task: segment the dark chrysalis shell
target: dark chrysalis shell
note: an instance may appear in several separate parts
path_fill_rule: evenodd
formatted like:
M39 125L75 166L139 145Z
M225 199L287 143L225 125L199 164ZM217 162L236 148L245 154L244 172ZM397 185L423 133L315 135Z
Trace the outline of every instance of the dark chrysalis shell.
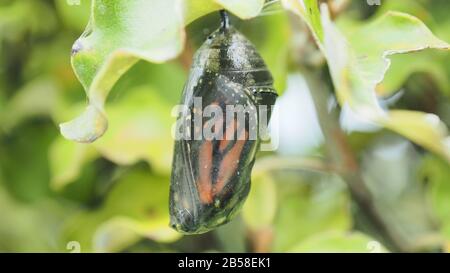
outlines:
M187 106L178 117L178 121L188 121L189 125L184 127L185 133L189 138L176 140L174 152L170 191L170 204L171 226L179 232L187 234L197 234L206 232L231 220L243 204L249 192L251 172L255 159L255 155L260 142L259 137L251 138L249 132L251 122L246 122L245 126L239 126L238 121L235 117L229 120L225 116L227 105L241 105L252 108L257 108L261 105L266 105L269 111L267 121L270 117L270 109L275 102L277 95L273 87L273 79L264 62L252 44L240 33L225 22L223 26L209 36L207 40L196 53L189 77L183 92L182 105ZM207 139L202 136L199 140L193 136L200 130L194 123L194 116L202 113L207 105L214 105L223 111L223 118L215 120L214 130L223 130L223 139ZM252 120L258 126L260 111L251 114L247 113L246 120ZM194 98L201 98L203 109L198 109L194 102ZM207 124L208 119L201 116L202 126ZM234 138L228 138L230 129Z

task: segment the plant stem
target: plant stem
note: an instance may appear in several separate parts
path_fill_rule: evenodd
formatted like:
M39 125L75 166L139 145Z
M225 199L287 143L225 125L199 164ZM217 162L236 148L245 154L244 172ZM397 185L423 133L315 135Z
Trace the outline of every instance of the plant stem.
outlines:
M332 166L335 166L337 172L347 184L352 197L360 209L381 235L386 242L395 250L402 251L408 251L397 238L396 234L390 229L388 224L384 220L383 216L376 206L371 193L363 179L358 163L344 133L340 128L337 109L329 109L327 102L330 94L328 87L324 82L321 74L316 68L305 68L302 72L311 91L311 95L317 112L319 121L325 140L325 147Z
M225 30L229 28L229 17L227 12L225 11L227 10L220 10L221 22L221 28Z

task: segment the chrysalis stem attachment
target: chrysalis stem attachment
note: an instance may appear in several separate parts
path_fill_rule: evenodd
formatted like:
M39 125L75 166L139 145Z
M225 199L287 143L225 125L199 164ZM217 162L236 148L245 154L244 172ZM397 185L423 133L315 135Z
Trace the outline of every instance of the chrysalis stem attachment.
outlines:
M229 18L228 13L224 10L220 10L221 22L221 28L224 29L228 29L229 27Z

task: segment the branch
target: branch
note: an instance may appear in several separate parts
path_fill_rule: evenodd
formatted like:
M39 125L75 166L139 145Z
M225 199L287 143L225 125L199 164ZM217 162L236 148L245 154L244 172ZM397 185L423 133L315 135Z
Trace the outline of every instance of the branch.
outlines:
M395 233L384 220L382 213L376 207L371 193L363 179L357 160L347 140L346 136L339 126L338 113L336 109L328 110L327 100L330 94L327 86L323 79L324 78L317 68L307 68L302 71L309 87L318 116L319 121L325 140L325 147L332 166L335 166L337 172L347 184L352 197L360 209L389 245L394 249L400 251L409 251L397 238Z

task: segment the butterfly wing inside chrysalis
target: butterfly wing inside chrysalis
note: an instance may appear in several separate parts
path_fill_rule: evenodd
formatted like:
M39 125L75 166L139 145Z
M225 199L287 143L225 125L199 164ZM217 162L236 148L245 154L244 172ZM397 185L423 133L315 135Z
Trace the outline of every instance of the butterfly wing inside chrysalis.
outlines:
M184 107L178 118L184 138L177 139L175 144L170 193L170 210L172 227L185 234L203 233L231 220L239 210L249 193L251 172L259 142L258 133L260 113L257 108L263 104L269 108L267 121L270 117L270 107L275 103L276 93L272 88L273 80L263 61L251 43L241 34L231 27L222 27L211 35L202 47L197 51L187 84L184 89L182 103Z

